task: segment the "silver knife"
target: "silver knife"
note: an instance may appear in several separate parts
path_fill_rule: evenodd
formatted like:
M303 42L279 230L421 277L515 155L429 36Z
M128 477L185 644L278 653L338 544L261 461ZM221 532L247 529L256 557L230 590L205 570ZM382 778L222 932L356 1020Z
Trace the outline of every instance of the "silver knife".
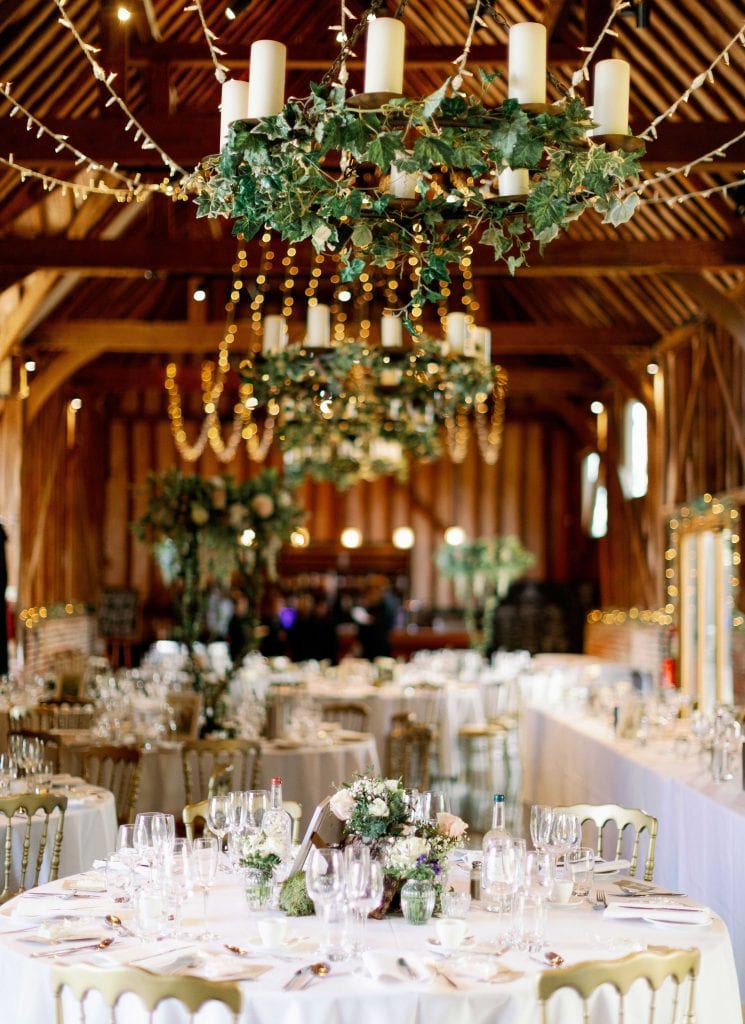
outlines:
M681 892L657 891L647 891L643 892L624 892L616 894L615 898L641 898L670 897L684 897L688 895Z

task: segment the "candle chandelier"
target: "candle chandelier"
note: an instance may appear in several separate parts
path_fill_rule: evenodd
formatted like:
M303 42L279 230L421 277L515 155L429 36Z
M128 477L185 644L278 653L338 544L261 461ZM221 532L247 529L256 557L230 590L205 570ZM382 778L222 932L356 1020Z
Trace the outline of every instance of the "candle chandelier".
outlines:
M264 462L273 446L281 453L287 482L294 486L307 478L333 482L340 489L387 474L406 479L410 460L435 461L446 452L454 462L461 463L474 444L485 462L495 464L500 451L507 378L502 368L491 363L490 331L472 324L479 304L473 295L470 271L466 266L461 311L448 312L441 306L444 336L404 335L400 318L385 313L373 328L373 311L380 307L376 290L390 298L397 281L367 279L349 288L342 284L337 260L327 273L333 288L330 303L319 302L317 291L324 272L324 256L316 256L307 280L307 323L301 324L293 316L293 290L299 274L292 246L282 261L284 273L278 313L265 313L266 304L277 301L268 288L275 254L266 233L262 238L262 258L255 285L244 290L238 277L233 282L232 295L251 293L250 321L255 338L240 362L240 390L226 438L219 410L228 379L239 320L234 301L229 303L230 319L220 344L217 363L205 363L202 369L203 424L195 443L189 442L175 364L167 368L166 385L172 430L178 451L186 461L196 461L209 444L220 461L231 462L243 442L250 459Z
M476 2L466 44L452 76L424 100L403 96L404 22L374 15L382 0L375 0L348 37L342 13L341 56L320 84L312 84L308 97L284 101L285 46L263 39L252 44L250 82L230 81L223 84L221 154L206 158L194 177L200 216L232 218L235 233L249 240L266 229L295 244L309 239L316 251L337 253L343 281L351 282L375 268L395 266L400 274L413 272L416 280L406 303L396 309L413 330L425 304L440 301L452 270L474 244L483 245L514 274L535 242L542 249L574 220L590 210L615 226L632 217L639 198L623 189L638 172L643 144L628 133L629 66L616 59L596 64L592 113L571 89L562 89L559 102L546 103L546 27L525 22L509 28L508 98L499 105L488 105L494 74L480 71L481 96L464 89L464 81L476 78L466 65L473 35L484 13L495 14L492 4ZM363 93L351 93L345 59L362 27L368 32Z

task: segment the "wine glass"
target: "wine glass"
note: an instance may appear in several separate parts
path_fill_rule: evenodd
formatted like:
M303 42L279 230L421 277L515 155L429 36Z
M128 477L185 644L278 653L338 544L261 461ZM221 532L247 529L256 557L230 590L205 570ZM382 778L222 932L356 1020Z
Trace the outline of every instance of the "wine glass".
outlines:
M320 908L324 924L324 955L331 960L342 960L348 955L343 943L342 930L345 910L343 897L344 893L345 867L343 851L336 849L324 848L314 850L306 866L306 891L316 906L316 911Z
M245 799L246 813L245 826L249 834L254 835L260 831L263 817L265 812L269 806L269 794L267 790L251 790L244 792Z
M200 887L203 894L203 914L204 930L195 937L200 940L207 940L215 937L207 928L208 910L208 895L217 873L218 857L219 851L217 837L211 836L198 838L193 841L191 849L191 865L195 887Z
M164 820L164 815L160 812L140 812L135 816L134 831L134 843L138 856L150 867L150 874L152 879L152 870L155 859L157 837L166 835L166 824Z
M553 808L549 806L536 804L531 806L530 815L530 833L534 848L541 852L545 851L550 839L552 822L553 822Z
M220 855L218 861L222 860L222 853L224 836L229 831L230 817L230 794L217 794L208 799L207 824L211 832L218 837ZM219 865L224 870L228 869L223 865Z
M363 952L365 948L365 927L368 915L379 907L382 901L384 893L384 870L381 862L373 860L370 864L365 887L360 891L356 898L356 908L360 912L358 937L355 952Z
M534 850L527 853L525 861L524 882L524 887L526 891L537 893L545 899L549 898L553 889L554 873L554 862L553 855L545 851Z
M360 905L369 886L371 861L369 848L362 843L353 843L346 847L344 851L345 870L344 885L344 894L350 908L354 925L353 933L352 951L356 953L361 952L361 938L363 909Z
M578 816L567 811L554 811L550 833L549 849L558 855L565 857L571 849L579 845L581 838L581 824Z
M242 791L234 791L229 794L228 821L228 853L232 869L236 871L241 854L241 837L246 829L247 811L246 793Z

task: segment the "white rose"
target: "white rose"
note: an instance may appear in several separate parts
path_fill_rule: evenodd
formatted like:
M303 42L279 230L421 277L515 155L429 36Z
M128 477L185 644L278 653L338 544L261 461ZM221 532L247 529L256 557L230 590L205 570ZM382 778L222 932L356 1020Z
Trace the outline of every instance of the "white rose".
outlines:
M355 805L355 799L348 789L343 789L336 792L331 798L329 806L335 817L342 821L347 821L352 815Z
M389 809L387 803L382 798L377 798L368 806L368 812L371 817L384 818L389 817Z
M245 506L238 503L230 504L229 513L229 520L232 527L237 528L242 526L246 520L247 514L247 510Z
M257 495L251 500L251 505L256 514L262 518L267 518L272 515L274 508L274 503L271 497L262 493Z
M395 792L400 788L399 779L385 779L385 785L386 789L390 792Z

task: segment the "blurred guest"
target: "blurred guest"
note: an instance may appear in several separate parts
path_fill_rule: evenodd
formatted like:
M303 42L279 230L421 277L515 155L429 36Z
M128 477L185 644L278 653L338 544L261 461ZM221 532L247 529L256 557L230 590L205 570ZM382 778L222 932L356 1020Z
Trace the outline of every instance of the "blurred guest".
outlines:
M358 624L358 636L362 657L372 661L377 657L387 657L391 655L390 633L395 623L398 604L384 577L373 577L368 584L364 597L362 607L354 608L353 617Z

